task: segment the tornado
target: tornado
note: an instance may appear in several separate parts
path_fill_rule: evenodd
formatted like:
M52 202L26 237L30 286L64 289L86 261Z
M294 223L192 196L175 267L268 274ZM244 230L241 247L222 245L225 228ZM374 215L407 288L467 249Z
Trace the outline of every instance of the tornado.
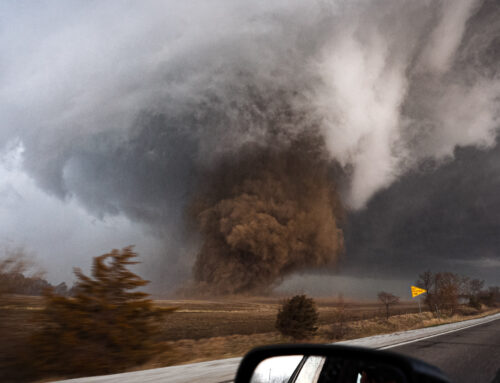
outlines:
M281 141L271 142L266 145L246 145L236 154L225 156L204 174L199 190L190 208L190 213L195 220L202 237L202 243L193 268L193 273L198 291L208 291L213 294L267 293L287 276L298 271L321 267L333 267L343 248L343 233L340 225L342 208L332 175L334 165L329 157L322 138L315 132L301 134L286 144Z

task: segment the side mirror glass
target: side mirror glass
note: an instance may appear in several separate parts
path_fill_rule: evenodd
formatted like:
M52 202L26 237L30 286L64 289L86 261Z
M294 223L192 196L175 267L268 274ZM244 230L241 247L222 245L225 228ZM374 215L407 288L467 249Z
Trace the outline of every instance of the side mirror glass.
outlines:
M281 356L269 358L261 361L252 374L251 383L315 383L338 382L367 383L406 383L405 374L396 367L374 361L339 357L331 357L315 355L299 355L295 356Z

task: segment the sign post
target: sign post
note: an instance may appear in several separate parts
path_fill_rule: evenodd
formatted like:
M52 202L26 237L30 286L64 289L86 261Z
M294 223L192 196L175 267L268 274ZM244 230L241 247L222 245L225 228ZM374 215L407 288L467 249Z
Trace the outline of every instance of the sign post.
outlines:
M427 290L415 286L411 286L411 292L412 298L414 298L418 296L427 292ZM421 300L419 297L418 301L419 305L419 311L421 314Z

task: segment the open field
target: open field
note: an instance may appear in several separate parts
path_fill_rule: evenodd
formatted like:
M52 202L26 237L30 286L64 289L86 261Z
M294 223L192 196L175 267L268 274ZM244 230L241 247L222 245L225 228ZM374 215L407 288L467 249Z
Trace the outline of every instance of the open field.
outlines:
M266 344L291 342L281 336L274 328L274 323L280 303L279 298L248 298L219 301L156 301L159 305L179 307L177 311L169 316L163 327L163 337L173 352L158 357L147 366L149 368L238 356L242 355L252 348ZM419 315L418 302L403 302L391 309L391 318L386 321L385 312L378 302L358 302L348 301L343 303L344 309L343 330L339 332L339 303L337 299L316 299L320 315L318 332L311 342L332 342L430 326L453 322L493 313L499 310L487 310L480 312L467 308L462 308L462 313L446 318L435 318L433 314L425 311Z
M194 300L157 300L157 305L178 307L177 311L170 315L164 325L164 332L165 340L194 339L235 335L246 335L266 333L275 331L274 325L277 312L281 302L279 298L236 298L229 300L212 300L208 301ZM351 320L357 320L383 316L385 315L380 304L373 302L351 302L347 301L344 304L347 317ZM319 321L320 325L330 324L335 320L339 303L337 299L316 299L320 315ZM393 313L397 314L418 312L418 304L414 302L403 302L394 308Z
M234 298L226 300L154 300L158 306L177 307L177 311L168 316L163 326L163 339L170 341L184 339L196 339L234 335L246 335L273 332L275 319L281 300L280 298ZM42 308L43 301L41 297L13 295L5 298L0 306L0 329L7 330L9 338L23 336L35 324L30 322L34 313ZM374 302L348 302L344 303L346 312L350 320L366 319L384 315L381 305ZM339 304L337 299L316 299L320 315L320 324L324 325L333 322ZM403 302L394 308L393 313L397 314L418 312L418 304L414 302Z
M246 297L223 300L155 300L158 306L177 307L177 311L165 317L159 341L168 345L170 350L159 355L147 364L130 370L150 368L244 355L251 348L264 344L289 342L274 329L275 318L281 302L281 298L250 298ZM459 315L444 319L436 319L430 312L418 313L418 304L414 302L404 302L394 307L391 311L392 316L389 320L385 320L385 312L380 304L373 302L359 302L347 301L343 303L344 311L343 317L339 316L340 309L338 299L316 299L320 315L318 332L311 342L330 342L429 326L466 319L494 312L494 310L485 310L481 313L472 309L464 310L467 316ZM10 296L0 304L0 335L2 339L0 346L0 377L3 369L8 369L24 351L23 342L37 325L34 314L42 308L43 301L40 297ZM339 319L342 323L342 331L339 331Z

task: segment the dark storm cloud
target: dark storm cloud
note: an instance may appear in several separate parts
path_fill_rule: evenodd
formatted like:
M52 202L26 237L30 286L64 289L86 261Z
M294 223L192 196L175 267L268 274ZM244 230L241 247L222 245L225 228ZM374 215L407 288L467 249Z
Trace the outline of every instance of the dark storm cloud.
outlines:
M331 181L340 185L343 204L352 211L347 221L346 271L360 259L367 264L400 258L398 249L425 252L426 247L440 247L438 232L444 233L456 219L454 210L445 209L439 201L459 202L466 191L455 191L441 173L454 164L453 156L462 156L460 147L480 147L485 153L496 144L500 90L498 37L500 33L498 2L492 0L351 2L321 1L234 2L221 1L119 3L67 3L63 9L49 0L40 11L21 5L5 5L2 20L0 41L6 53L0 90L0 112L5 122L0 133L0 145L17 140L24 149L24 168L42 189L60 198L76 200L96 217L123 216L144 224L165 242L164 266L157 267L157 279L163 278L173 260L186 258L191 265L204 239L185 229L185 211L200 189L200 183L224 157L239 162L243 148L253 144L269 154L282 145L288 151L292 142L312 130L317 131L330 163L342 167L344 176ZM435 231L423 242L405 226L421 218ZM429 161L436 165L422 173L414 171ZM443 218L426 219L434 207ZM474 170L483 176L481 159ZM434 250L436 259L449 257ZM414 191L420 187L425 198ZM337 259L332 249L329 260Z
M454 159L439 165L429 162L403 176L388 189L375 195L364 210L350 215L346 235L346 245L349 256L345 260L344 271L372 277L381 274L393 274L403 278L410 278L427 269L440 270L453 270L489 278L492 283L498 283L498 263L500 251L500 147L496 146L493 150L480 150L472 148L460 148L456 150ZM361 270L359 264L365 265Z

